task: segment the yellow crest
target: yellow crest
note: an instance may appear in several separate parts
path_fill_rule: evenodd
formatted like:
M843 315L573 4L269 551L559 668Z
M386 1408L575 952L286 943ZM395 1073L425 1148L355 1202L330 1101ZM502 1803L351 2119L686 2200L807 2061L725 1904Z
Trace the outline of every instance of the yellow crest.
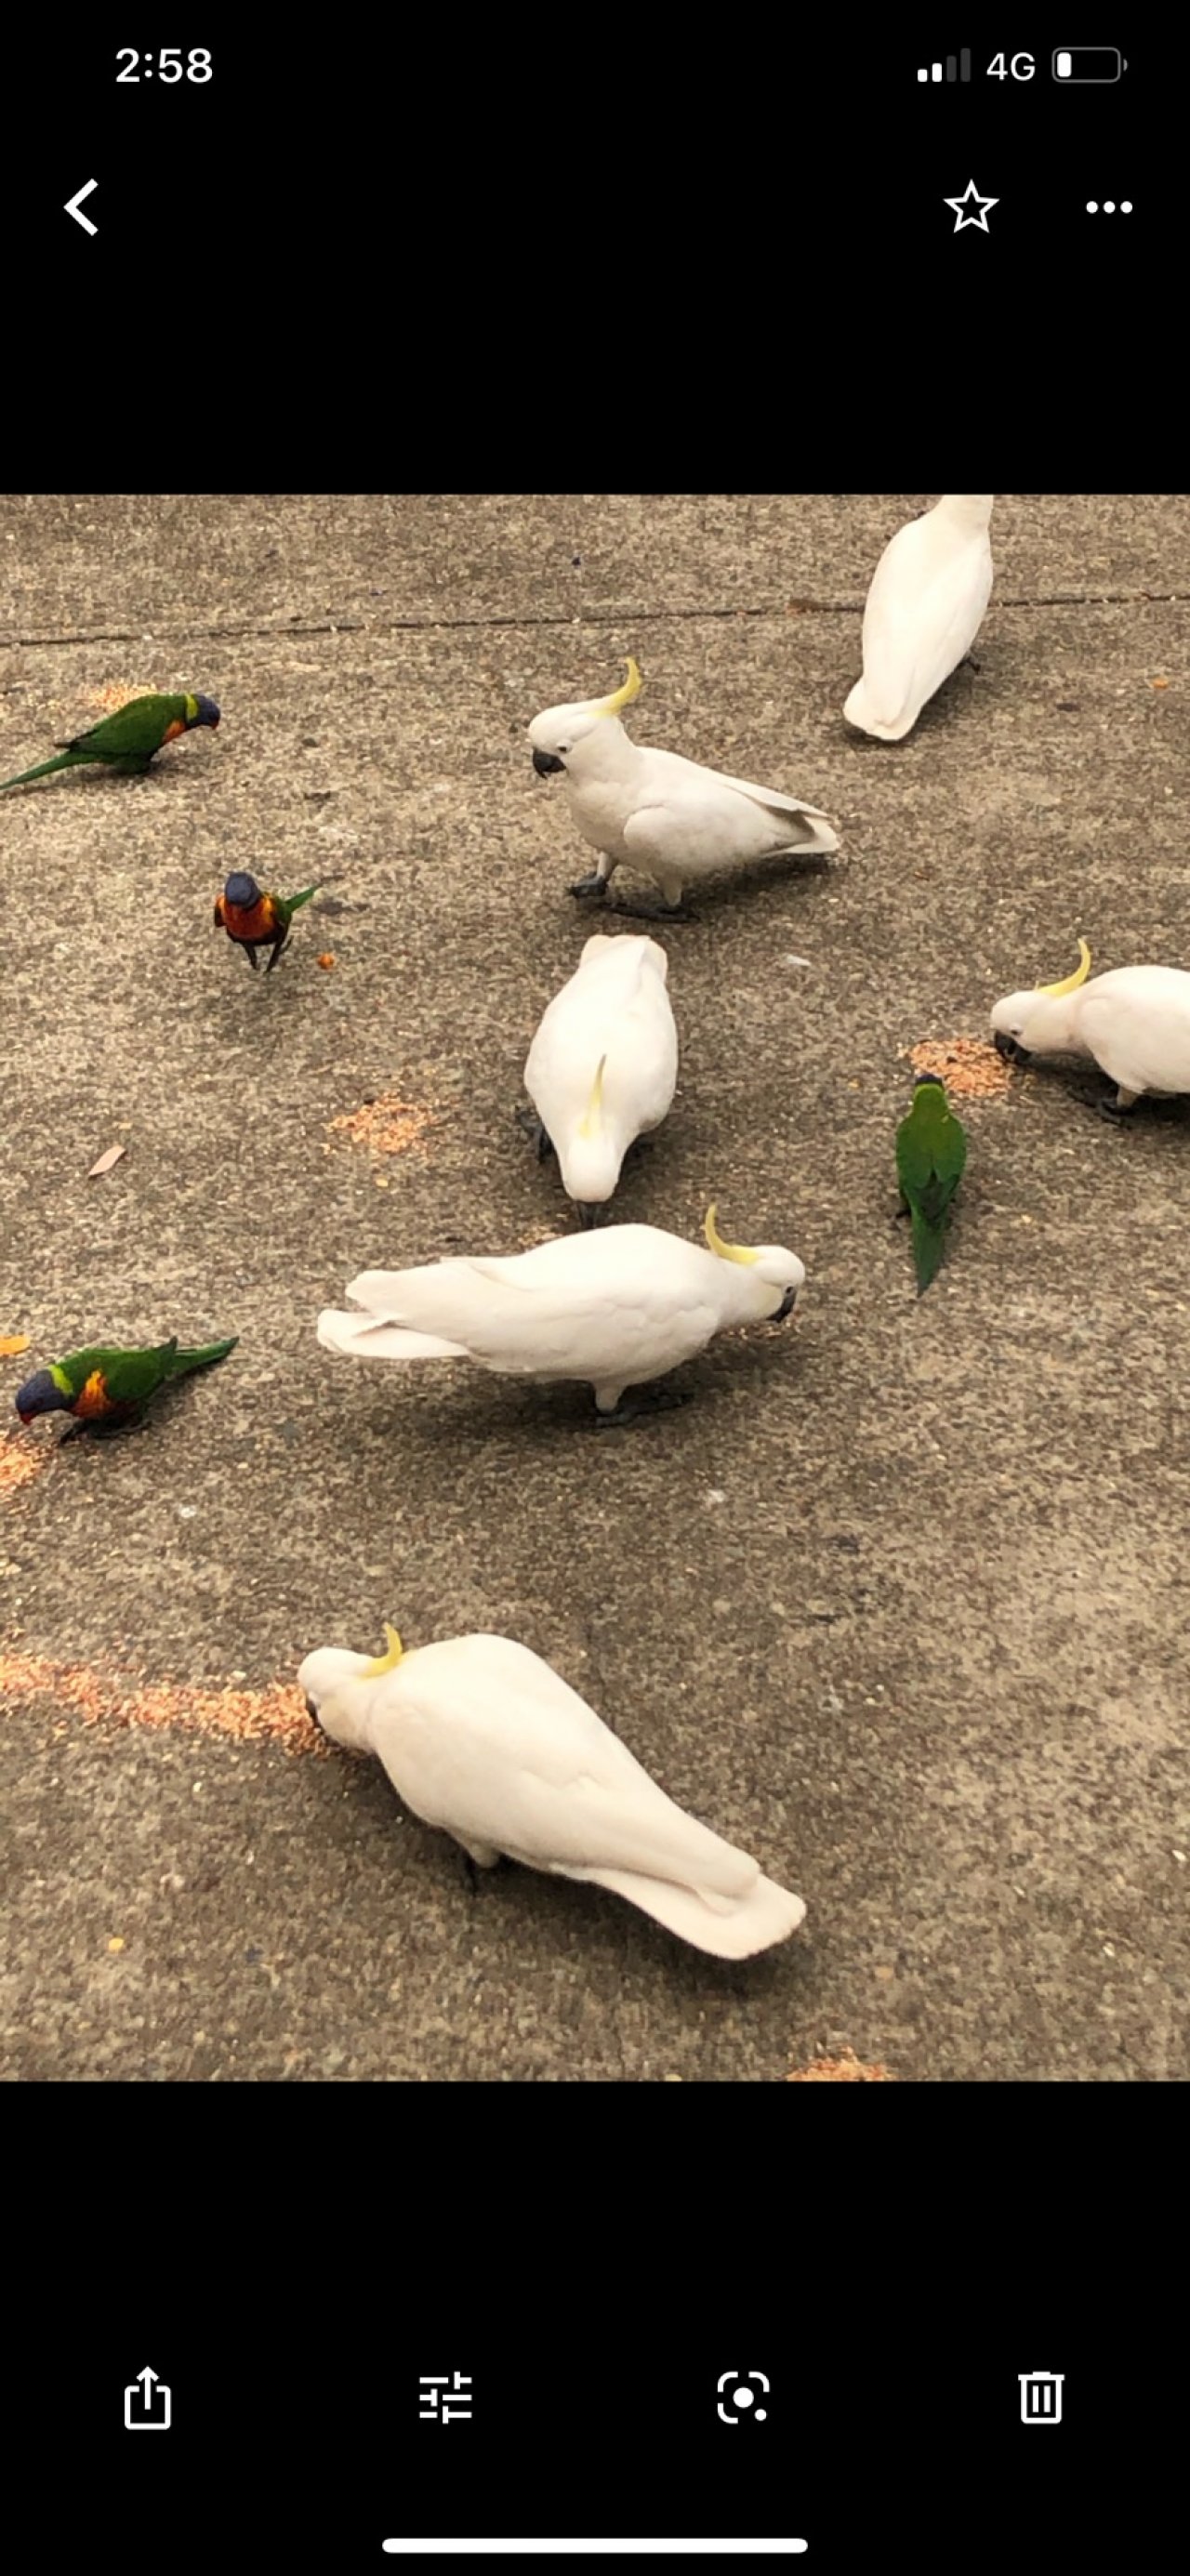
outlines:
M578 1130L579 1136L589 1141L597 1133L601 1123L603 1080L607 1058L605 1054L600 1060L588 1106Z
M1080 936L1079 940L1080 956L1080 966L1066 979L1053 984L1036 988L1041 993L1054 998L1064 997L1082 985L1089 975L1091 966L1091 954L1088 944Z
M627 657L627 679L619 690L604 701L593 705L591 712L601 717L614 717L638 695L642 686L641 675L637 664L632 657Z
M396 1668L402 1658L404 1650L398 1633L387 1621L384 1626L388 1649L384 1656L368 1663L359 1674L359 1680L370 1680L381 1677Z
M730 1244L719 1235L716 1222L717 1206L713 1203L708 1209L704 1224L704 1229L709 1249L719 1257L745 1265L754 1265L760 1256L758 1251Z

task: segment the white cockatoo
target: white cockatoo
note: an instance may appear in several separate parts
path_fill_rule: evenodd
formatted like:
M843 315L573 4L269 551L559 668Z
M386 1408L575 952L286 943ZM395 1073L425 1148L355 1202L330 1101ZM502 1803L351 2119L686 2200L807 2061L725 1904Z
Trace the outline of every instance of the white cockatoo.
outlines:
M673 1101L678 1065L678 1038L667 989L668 961L664 950L651 937L596 935L586 941L577 971L550 1002L534 1036L525 1067L524 1082L537 1114L536 1140L541 1158L552 1148L558 1159L563 1185L585 1226L595 1222L617 1187L624 1156L636 1137L659 1126Z
M1126 1113L1145 1092L1165 1096L1190 1092L1190 972L1151 964L1121 968L1090 978L1091 954L1085 940L1080 939L1080 967L1060 983L1010 994L995 1005L991 1024L996 1047L1009 1060L1024 1063L1035 1053L1060 1053L1091 1057L1117 1089L1116 1101L1099 1104L1111 1118Z
M317 1336L323 1347L355 1357L403 1362L466 1358L494 1373L544 1382L572 1379L591 1383L600 1420L628 1420L620 1402L626 1389L647 1385L696 1355L722 1329L789 1316L806 1275L802 1261L784 1248L733 1246L719 1237L714 1206L705 1221L708 1250L649 1225L620 1225L560 1238L507 1258L453 1258L403 1271L367 1271L349 1283L347 1294L365 1312L322 1311Z
M945 496L926 514L898 530L879 560L867 597L862 628L863 674L845 703L845 719L857 728L882 740L899 741L912 730L923 708L970 650L986 611L993 580L989 525L994 496Z
M616 868L624 863L655 879L669 911L679 910L684 882L782 853L833 852L839 843L825 816L799 799L716 772L677 754L633 744L619 720L620 711L636 697L642 684L637 664L629 657L627 682L609 698L557 706L538 714L527 730L538 775L564 774L572 818L584 840L600 854L597 869L570 889L577 896L602 897Z
M720 1958L744 1959L790 1936L805 1918L804 1901L763 1876L757 1862L690 1817L661 1790L613 1732L545 1661L522 1644L495 1634L468 1634L405 1652L396 1631L387 1626L388 1654L376 1660L334 1646L313 1651L301 1664L297 1678L313 1718L337 1744L378 1755L403 1801L423 1822L451 1833L478 1867L493 1867L501 1855L539 1871L597 1884L624 1897L689 1943Z

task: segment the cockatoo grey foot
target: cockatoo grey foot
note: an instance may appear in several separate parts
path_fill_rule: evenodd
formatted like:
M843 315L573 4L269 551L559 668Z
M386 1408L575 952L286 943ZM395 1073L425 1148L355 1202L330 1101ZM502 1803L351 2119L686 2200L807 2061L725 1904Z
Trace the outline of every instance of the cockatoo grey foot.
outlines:
M609 879L595 871L570 885L568 889L572 896L580 899L595 900L606 897Z
M613 1411L596 1413L596 1422L599 1428L624 1427L647 1419L655 1413L680 1407L689 1401L688 1394L662 1385L633 1389L623 1396Z
M539 1117L531 1109L521 1108L516 1111L517 1123L535 1148L538 1162L543 1163L554 1151L552 1141Z
M500 1855L494 1847L477 1843L471 1846L462 1845L465 1872L472 1895L478 1892L478 1869L490 1870L498 1865Z
M612 908L625 916L661 921L694 921L698 917L692 908L681 899L676 904L672 904L659 897L655 899L642 897L630 901L619 898Z
M573 1204L583 1230L594 1230L609 1219L611 1211L611 1202L586 1202L574 1201Z
M1132 1118L1135 1102L1130 1099L1124 1106L1114 1097L1100 1097L1095 1103L1099 1115L1116 1126L1125 1123Z
M964 658L964 667L969 667L978 674L981 668L980 664L970 652Z

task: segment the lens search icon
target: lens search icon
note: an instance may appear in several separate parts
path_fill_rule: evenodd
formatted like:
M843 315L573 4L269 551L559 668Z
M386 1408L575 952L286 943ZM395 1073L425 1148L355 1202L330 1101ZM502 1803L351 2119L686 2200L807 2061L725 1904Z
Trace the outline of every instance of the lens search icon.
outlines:
M767 2408L756 2401L758 2389L766 2398L770 2392L770 2382L762 2373L727 2371L718 2380L718 2416L725 2424L734 2425L750 2420L757 2423L767 2420ZM725 2392L729 2392L729 2403L724 2402Z

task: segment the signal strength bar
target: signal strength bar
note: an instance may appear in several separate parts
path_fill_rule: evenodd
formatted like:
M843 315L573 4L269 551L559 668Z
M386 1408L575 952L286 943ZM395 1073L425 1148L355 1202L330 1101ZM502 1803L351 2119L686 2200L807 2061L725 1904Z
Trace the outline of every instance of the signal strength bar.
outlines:
M962 49L958 57L948 55L945 59L945 73L941 60L926 67L918 67L916 76L918 83L941 83L944 77L947 82L971 82L971 49Z

